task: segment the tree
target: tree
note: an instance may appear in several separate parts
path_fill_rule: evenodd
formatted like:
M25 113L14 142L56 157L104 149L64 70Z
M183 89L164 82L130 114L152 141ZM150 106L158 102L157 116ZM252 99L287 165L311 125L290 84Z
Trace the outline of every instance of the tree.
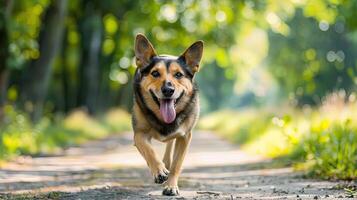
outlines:
M79 68L79 75L80 79L79 82L78 101L78 106L83 106L87 108L90 113L95 113L97 104L97 99L99 92L99 72L100 70L99 65L99 61L101 49L102 39L102 29L101 11L96 8L94 4L88 2L85 6L85 13L83 19L78 22L80 22L82 51L81 62Z
M53 0L50 5L45 14L39 37L39 44L40 56L38 60L33 60L30 65L26 70L26 81L21 93L24 101L30 101L33 105L33 109L31 115L32 119L35 121L39 120L43 112L43 108L48 89L49 82L51 77L52 67L57 54L59 52L60 46L62 39L64 24L64 20L66 15L67 5L67 0Z
M3 107L5 103L6 99L7 80L8 78L9 71L7 63L9 55L9 38L8 23L13 3L11 0L6 0L8 1L2 1L0 4L0 121L1 121L3 114Z
M319 22L313 18L308 18L304 17L302 10L298 10L293 18L287 22L290 28L290 34L286 36L276 33L270 32L269 36L270 44L269 54L270 70L282 89L284 100L288 95L294 96L300 105L307 104L319 104L324 96L329 93L342 89L349 93L355 89L354 79L356 72L355 66L357 50L352 39L346 35L347 31L343 21L338 21L333 24L329 24L325 21Z

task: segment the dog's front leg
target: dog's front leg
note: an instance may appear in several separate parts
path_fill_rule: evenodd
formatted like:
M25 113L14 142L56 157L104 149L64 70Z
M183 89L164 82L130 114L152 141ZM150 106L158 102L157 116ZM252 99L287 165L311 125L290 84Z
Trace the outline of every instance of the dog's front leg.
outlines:
M134 135L134 139L135 145L139 151L146 161L154 177L155 183L161 184L167 180L169 172L165 167L164 163L161 161L155 152L151 145L150 139L146 134L142 133L135 133Z
M164 162L166 168L169 169L170 169L171 164L172 160L172 152L174 145L175 139L174 139L170 141L169 141L166 146L165 153L163 158L163 162Z
M170 171L169 177L165 185L165 187L163 191L163 195L174 196L179 194L178 184L177 186L179 176L181 172L182 163L183 163L185 155L186 155L192 136L191 132L190 132L185 135L186 136L176 138L175 149L174 154L174 158L171 166Z

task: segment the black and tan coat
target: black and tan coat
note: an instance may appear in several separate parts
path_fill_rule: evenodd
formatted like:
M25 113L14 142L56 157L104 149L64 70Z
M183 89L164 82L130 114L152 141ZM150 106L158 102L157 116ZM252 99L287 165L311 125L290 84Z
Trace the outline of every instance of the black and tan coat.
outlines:
M155 51L152 45L144 35L138 33L135 43L135 52L137 68L134 80L134 97L133 118L132 122L134 131L134 141L137 148L146 161L154 177L156 183L160 184L164 182L165 186L163 193L165 195L178 195L179 192L177 183L183 161L192 137L192 130L199 116L199 100L197 87L194 81L194 75L198 71L203 49L203 42L199 41L192 44L180 57L159 55ZM167 143L163 160L160 159L151 146L151 138Z

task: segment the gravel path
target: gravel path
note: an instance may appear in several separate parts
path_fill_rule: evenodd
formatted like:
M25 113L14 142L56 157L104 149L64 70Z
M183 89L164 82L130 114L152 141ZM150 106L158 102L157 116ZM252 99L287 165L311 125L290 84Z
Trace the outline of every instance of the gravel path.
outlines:
M318 180L304 179L301 173L294 172L290 167L280 167L275 163L261 157L248 154L240 150L237 146L233 145L211 133L196 131L188 154L184 163L184 169L179 182L181 196L175 197L161 197L162 186L154 184L146 164L133 145L131 133L126 133L103 140L91 142L79 147L73 147L68 149L61 155L31 158L23 157L5 165L0 170L0 199L337 199L347 199L348 195L344 192L343 188L346 183L342 182L331 182ZM163 145L155 142L155 147L159 152L163 153Z

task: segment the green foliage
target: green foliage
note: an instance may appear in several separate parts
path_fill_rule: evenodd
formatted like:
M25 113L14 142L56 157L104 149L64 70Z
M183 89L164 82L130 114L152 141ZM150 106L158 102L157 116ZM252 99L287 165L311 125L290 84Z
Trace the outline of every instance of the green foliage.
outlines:
M269 50L270 70L282 89L281 94L297 100L300 105L307 104L319 104L324 96L331 92L343 89L348 93L355 89L354 79L357 68L353 65L355 65L357 51L355 43L349 37L342 21L337 21L336 23L330 24L325 21L317 21L314 19L304 17L301 10L298 10L295 15L288 23L291 30L289 35L285 36L274 33L269 33L269 39L271 44ZM304 24L304 29L297 25L300 24Z
M108 127L111 132L118 132L126 130L131 130L131 116L125 111L121 109L117 108L112 108L114 109L110 109L105 115L102 120L104 124Z
M306 155L305 158L310 166L311 173L314 175L325 178L344 179L353 179L357 178L357 127L348 119L345 123L335 123L326 127L325 122L318 124L311 128L311 132L302 141L303 150Z
M289 153L294 149L292 148L297 142L301 136L301 132L305 127L304 123L305 121L299 112L285 109L284 113L280 113L274 110L250 108L239 112L235 111L222 111L210 114L201 119L198 126L203 129L209 130L213 130L231 141L242 145L242 148L248 151L264 155L270 157L276 157L285 155ZM294 120L291 119L291 116L295 116Z
M8 26L8 31L10 36L9 41L10 42L9 46L10 58L8 58L8 67L11 68L20 69L29 61L39 58L40 53L39 50L38 37L41 24L41 17L49 2L48 0L15 0L13 2L12 15L9 19Z
M357 197L357 191L356 187L351 187L351 189L349 188L344 188L345 192L349 198Z
M266 112L261 112L261 115L258 119L256 116L257 114L255 110L249 109L241 112L229 111L220 111L210 114L206 116L201 119L198 125L199 128L205 130L213 130L217 131L222 135L228 139L236 143L240 144L244 144L254 140L266 132L266 131L271 124L271 114Z
M201 96L204 100L201 104L202 111L207 112L217 110L222 107L229 102L232 92L234 84L234 74L232 74L233 78L226 75L227 70L221 67L215 62L210 64L206 64L205 68L197 74L197 79L198 83L208 83L206 84L200 84L199 87L200 91L202 91ZM216 87L212 87L213 84Z
M257 153L268 157L277 158L283 158L291 161L296 164L296 168L305 170L312 175L323 178L336 179L355 179L357 176L357 128L356 123L357 103L344 103L344 99L336 100L336 95L332 95L330 102L326 101L323 106L317 109L307 109L303 112L297 109L289 109L283 106L279 108L271 109L249 109L238 112L236 111L223 111L210 114L202 118L199 123L199 128L215 131L233 142L241 144L243 149L252 153Z
M37 131L38 129L34 128L26 115L18 113L10 106L6 106L4 109L6 117L5 122L0 128L1 143L0 148L0 158L4 158L8 155L20 154L24 153L25 154L34 153L38 151L35 140L34 136L38 134Z
M226 0L214 1L210 0L174 1L142 0L135 1L125 0L120 1L98 0L74 0L68 2L62 48L53 67L53 74L48 73L51 83L45 100L58 110L67 112L72 109L83 106L88 99L92 102L98 101L98 112L118 105L127 108L131 106L131 94L130 84L135 68L133 57L133 39L136 33L141 32L145 33L157 49L159 54L164 53L178 55L194 41L200 39L205 40L205 48L201 72L196 79L207 84L201 84L203 111L207 112L229 107L237 107L271 101L271 97L278 99L275 93L279 93L281 99L298 100L300 104L315 104L332 91L343 88L348 92L355 90L356 58L356 5L354 1L313 0L309 1L260 1L254 0L238 1ZM40 52L40 33L46 19L45 13L54 1L44 0L14 0L12 6L1 8L8 11L7 23L9 35L8 47L10 55L7 61L11 74L8 88L17 88L22 95L27 81L37 81L26 76L32 62L37 60L44 52ZM88 74L98 74L98 88L84 86L89 84L82 78ZM89 49L94 32L99 34L99 50ZM89 72L86 62L93 57L98 59L96 70ZM22 104L29 98L20 96L16 101ZM86 56L89 50L97 55ZM23 106L26 112L32 112L27 106ZM89 93L96 97L86 94L85 90L94 90ZM90 113L95 109L89 108ZM326 58L328 53L330 62Z
M80 144L91 139L98 139L106 137L110 134L128 130L130 129L130 115L124 111L117 109L111 111L102 118L104 119L95 119L91 117L84 111L75 111L63 119L59 119L51 120L46 117L42 118L38 123L33 124L25 113L18 112L11 106L9 105L5 107L5 117L4 122L0 127L0 159L7 159L17 155L31 155L53 153L59 151L64 147Z

